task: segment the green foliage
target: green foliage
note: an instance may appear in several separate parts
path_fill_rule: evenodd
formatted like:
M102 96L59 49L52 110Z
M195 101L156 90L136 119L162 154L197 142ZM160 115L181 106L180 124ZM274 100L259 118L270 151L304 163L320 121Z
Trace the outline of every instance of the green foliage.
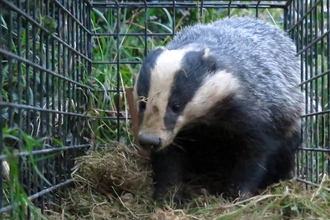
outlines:
M41 20L41 25L48 30L50 34L56 33L55 32L57 28L57 23L55 19L51 17L46 15L47 16L43 16Z
M30 200L26 192L26 183L24 180L22 185L22 176L26 173L34 178L39 177L42 181L46 183L46 187L53 186L44 175L42 170L40 170L39 163L45 161L49 158L54 158L54 156L60 154L59 152L55 153L47 154L38 157L34 155L34 150L38 149L39 150L47 148L51 148L51 146L47 143L49 139L48 137L36 139L20 130L16 128L11 129L7 128L2 128L3 150L2 155L5 159L1 161L2 165L4 180L3 190L4 196L2 200L3 207L10 205L12 206L12 212L10 218L15 219L26 219L28 214L27 210L29 210L31 217L34 219L38 217L43 219L47 219L40 211ZM22 147L19 151L12 146L19 142ZM61 145L63 144L54 138L52 142ZM6 143L11 143L11 145L7 145ZM38 185L35 181L33 184Z

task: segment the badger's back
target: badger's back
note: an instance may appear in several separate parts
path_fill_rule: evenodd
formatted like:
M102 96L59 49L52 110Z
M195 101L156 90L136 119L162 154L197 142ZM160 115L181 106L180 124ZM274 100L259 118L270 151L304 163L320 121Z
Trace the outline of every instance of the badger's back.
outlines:
M244 87L244 99L253 112L259 111L260 117L264 117L266 120L273 119L281 126L283 127L285 123L289 124L298 119L302 112L303 106L303 98L301 93L298 88L300 77L300 61L298 56L296 56L296 48L294 43L284 31L275 26L260 20L251 18L229 18L206 24L200 24L185 28L175 36L175 38L167 46L168 50L189 49L194 50L200 48L210 48L211 53L215 54L219 67L231 73L239 79L242 87ZM295 129L300 129L298 125Z
M294 43L287 33L275 26L260 20L251 18L229 18L206 24L200 24L187 27L177 34L174 38L166 47L170 50L174 50L190 48L193 50L208 47L217 55L218 61L225 67L232 68L237 75L241 75L254 78L253 77L266 71L266 75L274 73L278 78L280 74L284 78L279 78L279 82L285 82L294 87L298 85L300 74L300 64L299 59L296 55L296 48ZM248 71L240 71L239 68L242 68Z

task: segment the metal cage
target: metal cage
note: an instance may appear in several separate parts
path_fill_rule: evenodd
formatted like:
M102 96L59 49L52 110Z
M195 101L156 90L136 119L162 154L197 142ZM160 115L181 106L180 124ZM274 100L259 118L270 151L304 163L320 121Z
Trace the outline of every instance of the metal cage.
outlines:
M304 144L296 153L296 178L311 185L319 184L323 175L330 173L330 89L330 53L329 49L330 33L330 0L244 1L145 1L35 0L0 0L0 86L2 90L0 97L0 217L16 216L17 209L24 212L31 218L30 204L39 207L42 214L49 209L60 210L65 189L73 182L70 174L74 165L74 158L85 153L96 144L95 135L99 138L110 137L114 140L124 142L130 123L125 100L125 86L132 86L137 72L143 58L153 46L165 44L184 26L199 22L205 22L229 16L254 16L277 25L287 31L297 45L297 54L301 59L301 88L304 92L306 105L304 115L302 115ZM104 132L96 132L101 125L106 125Z

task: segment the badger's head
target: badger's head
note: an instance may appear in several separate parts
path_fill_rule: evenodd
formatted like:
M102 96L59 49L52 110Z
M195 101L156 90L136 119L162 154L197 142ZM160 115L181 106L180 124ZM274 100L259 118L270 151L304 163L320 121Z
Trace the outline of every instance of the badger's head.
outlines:
M159 150L164 148L171 144L178 133L184 126L189 125L201 117L206 114L210 114L209 110L224 99L232 94L237 93L238 83L231 73L228 72L218 64L214 54L213 56L208 48L200 50L185 49L179 50L171 50L161 47L155 49L148 54L141 67L134 89L134 96L137 106L139 118L139 130L138 141L141 146L147 150Z

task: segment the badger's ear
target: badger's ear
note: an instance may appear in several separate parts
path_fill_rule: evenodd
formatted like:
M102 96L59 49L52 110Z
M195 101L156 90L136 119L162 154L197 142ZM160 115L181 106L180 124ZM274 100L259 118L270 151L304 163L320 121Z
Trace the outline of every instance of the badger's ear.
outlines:
M167 49L163 46L157 46L152 50L162 50L163 51Z
M213 73L217 71L217 65L216 58L211 53L209 48L205 48L204 51L202 58L203 62L204 65L206 70L211 73Z

